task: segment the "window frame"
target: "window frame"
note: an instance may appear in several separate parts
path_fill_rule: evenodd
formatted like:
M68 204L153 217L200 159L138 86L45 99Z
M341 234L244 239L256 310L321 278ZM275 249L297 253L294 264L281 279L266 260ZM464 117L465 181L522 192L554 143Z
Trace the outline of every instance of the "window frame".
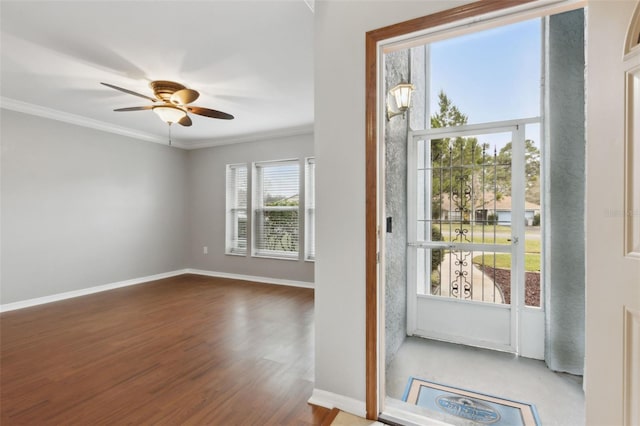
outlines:
M305 212L304 217L304 261L315 262L315 238L316 234L315 229L315 219L316 215L315 202L315 156L304 158L304 186L305 184L304 208Z
M225 190L226 194L225 217L225 255L246 256L248 253L249 234L250 235L248 212L249 207L249 170L248 163L238 163L234 164L227 164L225 168ZM245 207L239 206L238 194L239 193L237 171L244 168L244 173ZM245 229L244 248L240 244L241 240L239 231L240 215L243 210L244 212ZM232 188L230 182L231 173L234 173L234 177L235 181Z

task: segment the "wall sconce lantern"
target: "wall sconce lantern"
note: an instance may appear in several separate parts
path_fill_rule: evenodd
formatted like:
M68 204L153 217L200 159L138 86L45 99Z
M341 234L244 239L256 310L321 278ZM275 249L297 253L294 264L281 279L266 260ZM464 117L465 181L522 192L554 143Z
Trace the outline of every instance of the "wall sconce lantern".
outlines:
M390 89L387 98L387 120L389 120L393 117L399 115L403 115L410 107L412 93L415 89L414 85L409 83L401 83ZM396 110L394 111L390 103L390 98L395 97Z

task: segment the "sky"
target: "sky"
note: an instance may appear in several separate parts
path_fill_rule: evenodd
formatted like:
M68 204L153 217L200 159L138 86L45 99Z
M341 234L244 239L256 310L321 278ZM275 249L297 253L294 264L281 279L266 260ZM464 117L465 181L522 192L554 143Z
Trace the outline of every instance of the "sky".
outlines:
M431 44L431 93L430 100L431 114L437 110L438 94L442 89L463 114L468 115L468 124L535 117L540 115L541 37L541 19L536 19L436 42ZM292 196L298 193L297 184L290 186L284 176L297 175L298 165L264 169L264 177L270 193L285 196ZM498 150L512 139L510 133L478 136L479 142L489 144ZM527 138L539 142L539 125L527 125Z
M431 115L438 109L438 94L442 89L463 114L468 115L468 124L533 117L540 116L541 62L541 19L536 19L436 42L431 44L431 92L430 101ZM531 128L526 137L539 142L539 126L526 126Z

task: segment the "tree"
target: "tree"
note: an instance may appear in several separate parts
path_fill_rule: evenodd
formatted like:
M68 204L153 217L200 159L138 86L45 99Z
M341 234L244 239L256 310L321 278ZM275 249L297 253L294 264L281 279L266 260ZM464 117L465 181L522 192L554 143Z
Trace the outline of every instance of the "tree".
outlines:
M525 193L525 197L526 201L539 205L541 204L541 192L539 175L528 181L527 187Z
M472 201L472 195L477 189L478 182L475 175L482 160L482 147L475 138L456 137L458 138L445 138L431 141L431 163L433 167L432 180L432 214L440 215L442 202L448 202L454 206L464 220L469 220L473 210ZM439 95L438 112L431 117L431 127L436 128L457 126L466 124L468 119L444 92L440 91Z
M451 126L463 125L467 123L468 119L467 115L462 113L452 102L446 94L441 90L438 95L439 102L438 103L438 112L430 118L431 126L432 128L453 127Z
M438 105L439 109L437 113L430 117L431 128L439 128L463 125L467 123L468 118L465 114L461 113L457 107L452 102L445 93L441 90L438 95L439 100ZM431 146L431 155L432 163L436 163L442 159L442 157L448 149L449 139L433 140Z
M496 167L489 167L490 180L492 187L486 189L492 192L496 191L496 196L511 196L511 182L512 142L508 142L490 162ZM540 151L532 140L527 139L525 142L525 193L527 201L533 202L539 205L540 201L540 190L539 186L540 170Z
M481 200L488 199L499 201L502 197L511 196L512 158L512 142L507 143L499 152L488 152L489 144L480 144L475 137L459 137L431 140L432 218L441 218L443 209L459 212L462 221L472 221L475 209L485 209ZM540 151L534 141L526 139L525 144L525 196L527 201L540 204ZM442 90L438 96L438 110L430 119L432 128L451 127L467 124L468 118Z

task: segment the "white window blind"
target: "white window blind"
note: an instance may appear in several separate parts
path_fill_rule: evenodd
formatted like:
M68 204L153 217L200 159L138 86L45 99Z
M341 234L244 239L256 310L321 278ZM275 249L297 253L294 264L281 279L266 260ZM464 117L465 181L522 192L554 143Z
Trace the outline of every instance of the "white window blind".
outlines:
M288 258L298 258L299 228L299 206L300 169L298 160L288 160L284 161L254 163L253 240L253 255L258 256Z
M305 163L305 260L315 260L315 158L306 158Z
M227 165L226 182L226 250L226 254L246 254L247 248L247 193L248 189L247 184L247 171L248 169L246 164L238 165Z

